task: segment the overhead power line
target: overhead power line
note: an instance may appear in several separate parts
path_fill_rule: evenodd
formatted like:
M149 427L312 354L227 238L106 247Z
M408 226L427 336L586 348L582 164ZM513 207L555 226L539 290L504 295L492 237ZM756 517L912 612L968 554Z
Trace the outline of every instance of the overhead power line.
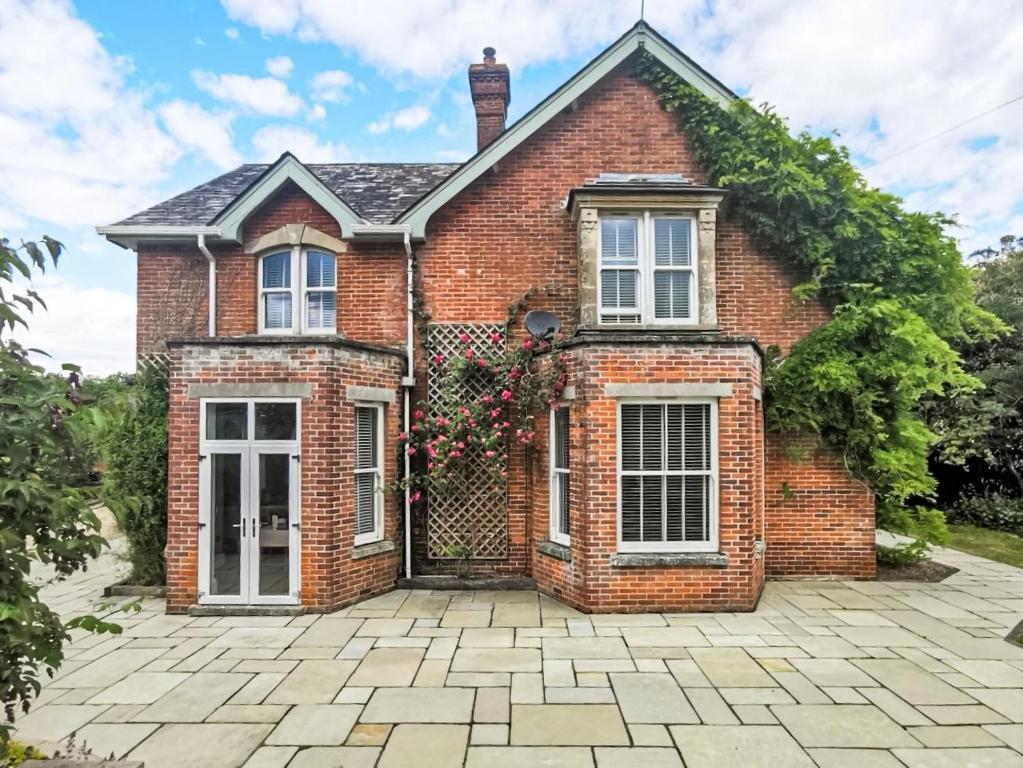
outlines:
M959 123L910 145L906 146L891 154L860 167L864 169L869 168L892 159L921 146L944 136L993 113L1022 100L1023 94L1018 96L988 110L971 117Z

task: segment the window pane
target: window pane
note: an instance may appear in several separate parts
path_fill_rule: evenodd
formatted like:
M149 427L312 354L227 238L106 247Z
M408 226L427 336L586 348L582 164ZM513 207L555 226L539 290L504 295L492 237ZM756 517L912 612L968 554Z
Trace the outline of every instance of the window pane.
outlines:
M665 477L666 485L666 523L667 541L677 542L684 540L683 529L683 477L676 475Z
M623 471L636 471L641 469L641 433L642 419L641 406L635 405L621 405L621 465Z
M654 295L655 317L659 319L688 319L690 315L690 285L691 273L687 271L654 271Z
M638 272L634 270L601 270L601 308L619 308L632 309L637 307L637 294Z
M623 542L637 542L642 540L640 523L641 519L642 494L641 485L641 478L637 476L622 476L621 481L621 537Z
M568 409L562 408L554 413L554 467L562 469L569 469L569 432Z
M206 440L228 440L247 439L247 420L248 404L240 401L239 403L208 403L206 407Z
M570 535L569 524L570 488L569 475L564 473L559 473L556 477L557 482L558 500L558 512L559 516L558 525L558 529L560 533L567 536Z
M710 477L706 475L684 476L684 505L685 541L705 541L710 539L709 524L709 489Z
M294 440L296 436L296 403L261 402L255 404L255 440Z
M378 425L377 408L356 407L356 469L368 469L377 467Z
M683 419L683 406L676 404L665 405L665 435L666 451L665 462L667 471L681 471L683 467L683 452L684 442Z
M642 476L642 537L644 541L659 541L663 540L662 531L662 493L664 477L659 476Z
M376 473L371 471L366 473L357 473L355 477L355 535L372 534L375 528L375 505L376 491L375 487Z
M690 221L686 219L654 219L655 261L656 266L667 266L682 267L691 265L690 238Z
M692 404L681 406L684 410L685 438L685 469L691 471L710 470L711 466L710 413L710 404Z
M306 326L310 329L333 329L336 324L336 296L334 292L316 292L307 294L307 311Z
M264 326L269 329L283 329L292 327L292 297L290 293L269 293L264 295Z
M638 263L637 240L637 220L630 218L602 218L600 222L601 230L601 260L604 265L634 265Z
M663 469L662 456L662 425L663 407L659 405L643 405L642 410L642 469L648 471L657 471Z
M335 259L333 255L321 252L311 251L306 254L306 286L310 288L335 287Z
M266 256L262 258L263 272L262 285L263 289L272 288L291 288L291 252L283 252Z

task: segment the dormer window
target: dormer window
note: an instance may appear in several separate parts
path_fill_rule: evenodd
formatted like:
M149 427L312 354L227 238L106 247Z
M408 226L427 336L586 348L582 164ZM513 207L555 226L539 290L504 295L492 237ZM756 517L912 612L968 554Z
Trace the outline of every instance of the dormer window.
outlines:
M267 334L330 334L336 332L336 259L333 254L317 250L296 247L288 250L271 253L261 257L259 261L259 332Z
M692 247L695 240L695 219L690 216L656 214L648 211L641 214L609 214L600 216L599 237L600 269L599 277L600 325L631 324L694 324L698 320L696 266Z

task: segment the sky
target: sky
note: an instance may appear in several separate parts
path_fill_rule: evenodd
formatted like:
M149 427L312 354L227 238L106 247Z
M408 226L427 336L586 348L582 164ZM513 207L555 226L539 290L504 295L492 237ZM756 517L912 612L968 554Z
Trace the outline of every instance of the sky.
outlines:
M77 362L92 376L134 369L135 255L96 236L94 226L109 224L245 162L271 161L287 148L305 162L461 161L474 151L475 127L465 70L491 44L511 70L510 122L525 113L629 28L638 18L641 0L205 0L0 0L0 235L15 243L49 234L68 246L59 267L34 280L50 309L35 316L22 340L51 352L54 362ZM1023 8L1017 0L645 0L645 19L733 90L788 117L792 129L837 136L871 183L902 196L909 208L953 214L963 253L995 244L1003 234L1023 234L1023 99L904 152L928 138L1023 95Z

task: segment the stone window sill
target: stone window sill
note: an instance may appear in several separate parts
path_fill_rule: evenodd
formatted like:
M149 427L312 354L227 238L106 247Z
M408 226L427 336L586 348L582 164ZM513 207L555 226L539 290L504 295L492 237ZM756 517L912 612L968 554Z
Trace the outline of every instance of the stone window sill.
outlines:
M688 553L616 553L611 555L609 559L612 567L708 567L723 568L728 566L729 559L727 554L708 552L690 552Z
M553 558L567 562L572 562L572 556L569 547L552 541L543 541L537 544L537 551Z
M354 547L351 552L351 558L354 560L360 559L378 554L394 551L396 547L394 540L381 540L379 541L365 544Z

